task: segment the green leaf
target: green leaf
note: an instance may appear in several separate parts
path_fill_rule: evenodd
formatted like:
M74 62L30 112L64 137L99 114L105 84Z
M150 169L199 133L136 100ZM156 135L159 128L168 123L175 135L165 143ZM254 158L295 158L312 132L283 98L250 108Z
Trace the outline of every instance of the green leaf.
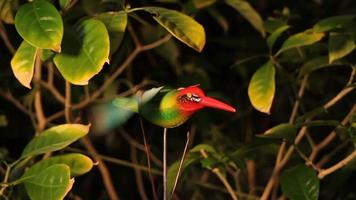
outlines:
M163 27L170 33L179 40L199 52L201 52L205 44L205 31L202 25L197 22L191 17L177 11L159 7L142 7L137 10L144 10L152 14L154 19Z
M17 0L1 0L0 3L0 20L4 21L5 23L12 24L14 23L14 17L13 13L14 5L17 4Z
M68 166L64 164L55 164L45 169L39 173L30 178L25 180L24 184L27 192L31 200L59 200L64 199L65 195L68 193L72 186L74 179L70 180L70 170Z
M110 12L102 13L96 17L99 20L103 22L106 27L107 28L110 39L110 55L112 55L119 47L123 39L127 24L127 13L123 11L118 11L120 12Z
M314 71L323 68L333 66L343 65L344 63L340 61L336 61L332 63L329 63L329 60L327 56L320 56L322 57L317 57L312 59L304 64L302 66L299 73L299 78L305 76L303 75L309 74Z
M315 24L313 28L316 33L324 32L329 31L331 30L345 27L351 24L356 17L356 15L342 15L338 16L335 16L327 18L324 19Z
M50 3L46 1L42 0L36 0L20 7L16 14L15 21L15 26L18 32L21 36L25 40L32 45L39 48L46 49L50 49L60 53L61 49L61 43L63 35L63 24L62 19L60 15L54 6Z
M292 124L284 123L283 123L265 131L263 135L257 135L260 137L272 138L277 139L286 139L291 142L293 142L297 132L297 126Z
M281 27L274 31L267 39L267 44L270 50L271 49L272 49L274 44L278 38L279 38L281 34L290 28L290 26L289 25L285 25Z
M64 125L59 125L46 130L41 133L30 141L26 146L22 153L22 158L41 154L56 151L62 149L74 142L85 135L89 132L89 125L87 126L79 124L62 124Z
M225 2L239 12L264 38L266 34L266 32L264 26L263 21L261 17L257 11L250 5L248 1L242 0L225 0Z
M270 109L272 104L275 92L275 70L274 66L271 61L268 61L254 73L249 84L248 91L249 98L252 104L255 108L256 109L260 111L268 114L270 113Z
M12 70L15 76L20 83L24 86L30 89L31 89L31 87L30 83L32 79L34 71L34 64L37 51L37 48L31 45L25 41L23 41L20 46L17 50L14 56L11 61L11 64Z
M281 176L281 186L283 194L288 198L292 200L317 200L319 196L319 181L317 176L314 170L303 165L298 165L290 169L284 171Z
M216 152L215 148L210 145L206 144L200 144L198 145L197 145L190 150L191 153L200 153L201 150L203 150L208 153L216 153Z
M314 121L309 121L299 124L302 126L310 127L321 126L335 126L335 127L340 125L340 122L336 120L312 120Z
M290 36L283 44L281 48L276 54L277 55L278 55L284 51L292 48L296 48L298 47L310 45L315 43L319 41L323 38L324 34L322 33L315 33L311 30L309 28L309 30Z
M93 164L92 160L88 157L84 155L77 153L69 153L71 154L67 154L56 156L55 156L42 160L38 162L32 166L26 171L22 177L24 179L28 179L26 178L34 176L39 173L40 173L47 168L53 165L58 164L63 164L67 165L70 169L70 175L73 176L79 176L86 173L92 169L93 165Z
M355 43L351 35L342 33L330 33L329 38L328 44L329 54L329 63L331 63L335 60L339 59L347 55L352 52L355 48Z
M51 59L55 56L55 53L50 50L46 49L43 49L42 52L41 56L41 60L45 62L46 61L50 60Z
M100 72L105 62L108 62L109 50L110 47L109 36L104 24L100 20L90 19L81 22L72 31L68 26L65 33L62 47L63 47L62 52L54 57L54 61L60 72L64 78L73 84L80 85L87 85L89 80L95 75Z

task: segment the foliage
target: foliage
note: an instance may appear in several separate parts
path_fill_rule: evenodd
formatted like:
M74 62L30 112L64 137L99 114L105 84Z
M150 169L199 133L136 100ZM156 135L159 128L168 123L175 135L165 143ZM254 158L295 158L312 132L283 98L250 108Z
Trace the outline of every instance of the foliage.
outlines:
M354 199L356 195L352 183L355 179L356 136L355 129L356 114L355 91L356 8L353 1L303 1L299 4L292 2L266 2L239 0L190 0L186 1L168 0L147 1L101 0L86 1L66 0L53 1L39 0L30 1L0 0L0 59L1 63L0 84L0 198L17 199L159 199L162 186L161 175L161 130L135 116L140 106L167 88L178 88L198 84L210 95L228 102L237 107L237 115L208 110L195 114L186 126L168 130L169 159L168 182L169 197L175 199L274 199L285 197L292 199ZM186 154L182 156L186 130L190 131Z

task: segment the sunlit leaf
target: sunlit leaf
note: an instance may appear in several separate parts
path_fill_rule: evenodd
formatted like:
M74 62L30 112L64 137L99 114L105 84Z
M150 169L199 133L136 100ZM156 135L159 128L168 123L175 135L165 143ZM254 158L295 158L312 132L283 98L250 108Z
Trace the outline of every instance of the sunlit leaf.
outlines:
M264 26L263 21L261 17L257 11L250 5L248 1L244 0L225 0L226 3L238 11L254 28L264 37L266 35Z
M159 7L143 7L139 8L146 11L152 14L154 19L163 27L175 37L187 45L199 52L201 52L205 44L205 31L202 25L197 22L191 17L177 11Z
M73 84L80 85L87 85L89 80L95 75L100 72L105 62L108 62L109 51L110 45L108 33L104 25L100 20L90 19L81 22L74 29L67 28L63 39L62 52L54 57L54 61L60 72L64 78Z
M303 165L298 165L290 169L284 171L281 176L281 186L283 194L288 198L292 200L317 200L319 196L319 180L314 170Z
M281 48L277 53L276 55L277 55L288 49L295 48L303 46L310 45L319 41L323 38L324 34L322 33L315 33L311 30L307 30L307 31L302 32L291 36L284 42Z
M356 17L356 15L342 15L338 16L335 16L323 19L315 24L313 28L316 33L324 32L339 28L342 28L351 24Z
M21 6L17 12L15 19L15 26L18 32L21 36L25 40L32 45L39 48L46 49L51 49L57 52L61 52L61 44L63 33L63 24L62 19L59 13L53 5L47 1L41 0L37 0Z
M69 153L71 154L67 154L56 156L55 156L42 160L38 162L32 166L26 171L22 177L26 180L26 177L30 177L40 173L47 168L53 165L58 164L63 164L67 165L70 169L70 175L73 176L79 176L86 173L92 169L93 165L93 164L92 160L88 157L84 155L77 153Z
M27 192L31 200L59 200L63 199L68 192L72 186L74 180L70 180L70 170L68 166L64 164L55 164L34 175L34 176L30 178L25 180L24 184Z
M14 4L17 4L17 0L0 0L0 20L4 21L5 23L12 24L14 23L14 19L13 10Z
M290 26L286 25L284 26L283 26L274 31L267 39L267 44L270 50L271 49L272 49L274 44L278 38L279 38L281 34L290 28Z
M248 91L249 98L252 104L256 109L260 111L268 114L270 113L270 109L272 104L275 92L275 70L274 66L271 61L268 61L254 73L249 84Z
M89 125L87 126L79 124L64 124L62 125L55 126L42 132L37 136L32 139L26 146L22 153L21 157L25 157L37 155L44 153L55 151L62 149L74 142L88 133L89 129Z
M31 89L30 83L32 79L34 71L34 64L37 51L37 48L31 45L25 41L23 41L20 46L17 50L14 56L11 61L11 64L12 70L15 76L20 83L24 86L30 89Z
M329 61L330 63L347 55L352 52L355 48L356 46L354 41L351 35L347 34L339 33L330 33L329 36L328 46L329 52Z
M118 11L120 12L110 12L102 13L96 17L96 18L104 23L108 31L110 39L110 54L113 54L119 47L123 39L127 24L127 13L123 11Z

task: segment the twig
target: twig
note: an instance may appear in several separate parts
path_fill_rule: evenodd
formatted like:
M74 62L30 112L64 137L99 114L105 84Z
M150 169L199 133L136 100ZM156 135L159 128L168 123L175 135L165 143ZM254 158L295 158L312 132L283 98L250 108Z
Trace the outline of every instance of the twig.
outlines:
M0 35L4 42L7 48L8 48L12 55L14 55L16 51L14 47L11 43L8 37L8 35L4 26L2 22L0 20Z
M163 200L167 200L167 130L169 129L165 128L164 127L163 136Z
M86 135L85 137L81 138L81 141L85 147L98 163L98 167L101 174L102 179L105 187L111 200L119 200L119 197L116 192L112 182L111 180L110 173L108 169L96 150L93 145L87 137Z
M336 164L331 167L330 167L319 172L318 177L319 179L323 179L326 176L343 167L346 165L355 158L356 158L356 151L354 150L351 154Z
M56 89L58 88L55 88L53 84L50 84L50 82L47 83L43 81L41 81L39 82L41 86L42 86L50 92L56 100L63 104L65 104L65 97Z
M65 116L67 123L70 123L71 121L71 86L69 82L70 81L65 80L65 106L64 110L65 112Z
M137 169L134 169L136 181L138 191L141 199L144 200L148 200L148 199L143 182L141 171ZM130 149L131 155L130 153L131 161L135 164L137 164L138 163L137 158L137 151L135 147L131 143L130 145Z
M334 130L325 138L317 145L315 147L312 151L309 157L309 159L313 161L321 150L325 148L337 135L335 130ZM350 111L344 118L341 122L340 125L342 126L346 125L349 120L353 115L356 111L356 104L354 104Z
M156 200L158 199L157 196L154 182L153 177L151 171L150 153L150 149L148 143L147 145L146 135L143 124L143 119L142 121L141 115L139 118L141 130L143 137L144 144L146 156L147 158L147 163L149 171L148 171L151 184L151 187L154 199ZM164 174L163 175L164 177Z
M298 114L298 110L300 103L301 99L304 95L304 93L307 83L308 79L308 75L305 75L303 78L300 88L298 92L298 95L293 107L292 112L290 116L289 123L293 123L295 120Z
M36 117L37 119L37 130L38 132L43 130L45 128L46 124L46 118L44 114L43 109L41 90L40 84L36 83L35 90L36 88L34 104ZM40 82L41 81L42 65L40 55L41 57L41 50L38 50L36 56L35 64L34 79L36 82Z
M171 197L173 196L179 179L183 165L186 155L187 150L189 145L190 137L190 133L188 130L187 134L187 138L183 153L179 166L178 171L176 175L174 185L171 192Z
M235 192L224 176L221 172L219 168L216 167L211 170L220 180L224 185L229 193L233 200L238 200L238 198ZM201 149L200 151L201 155L205 158L208 158L208 156L204 149Z
M329 153L325 155L318 161L316 165L320 168L327 162L335 155L338 154L336 153L345 147L348 146L348 145L350 141L346 140L343 142L335 148Z
M141 165L135 164L132 163L125 160L120 159L112 157L99 154L96 155L102 159L102 160L115 164L122 166L133 168L133 169L137 169L142 171L149 172L149 168ZM66 147L66 150L73 152L76 152L84 154L88 154L88 153L88 152L75 148L70 147ZM151 169L152 174L162 176L162 172L160 170L156 169ZM89 153L91 155L92 155L90 152Z
M122 137L125 139L132 145L136 148L146 153L147 151L148 150L149 150L149 154L150 158L157 166L162 167L163 167L163 164L161 160L156 157L158 156L156 156L148 149L149 147L145 145L143 145L138 142L127 133L124 129L120 129L119 131ZM146 140L145 138L144 140ZM144 142L145 144L145 141Z

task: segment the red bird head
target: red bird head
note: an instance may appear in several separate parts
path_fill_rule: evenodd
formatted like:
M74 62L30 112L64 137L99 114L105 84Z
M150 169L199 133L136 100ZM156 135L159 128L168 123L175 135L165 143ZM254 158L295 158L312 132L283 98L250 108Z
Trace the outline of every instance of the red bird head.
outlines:
M178 105L179 103L181 109L186 112L191 113L195 112L205 107L209 107L227 111L230 112L236 112L236 109L220 101L213 98L209 97L204 94L203 90L199 88L199 85L192 85L194 86L185 87L187 88L178 89Z

